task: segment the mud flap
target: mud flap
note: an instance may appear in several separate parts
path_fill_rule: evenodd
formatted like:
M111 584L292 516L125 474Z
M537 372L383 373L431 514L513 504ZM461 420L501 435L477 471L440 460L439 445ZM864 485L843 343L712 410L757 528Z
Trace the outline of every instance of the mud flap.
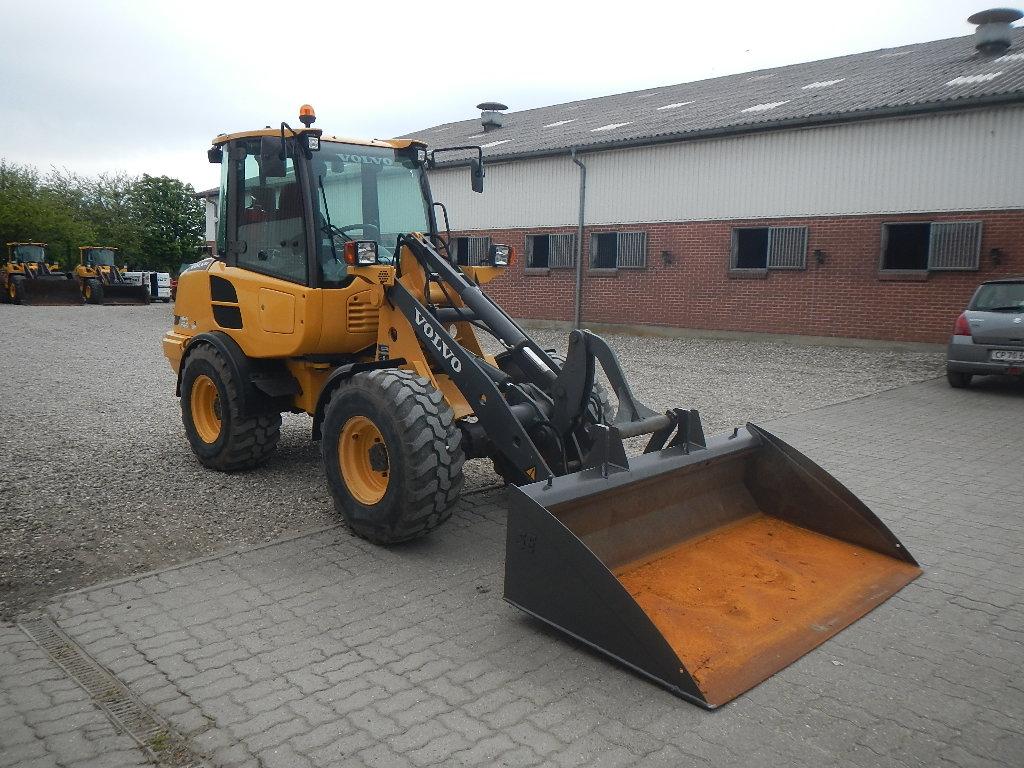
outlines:
M765 430L749 424L732 436L713 438L704 449L670 448L629 459L629 468L610 472L588 470L517 488L512 485L506 548L505 600L621 662L682 697L707 708L720 706L771 676L877 606L922 573L915 560L889 530L861 501L819 466Z

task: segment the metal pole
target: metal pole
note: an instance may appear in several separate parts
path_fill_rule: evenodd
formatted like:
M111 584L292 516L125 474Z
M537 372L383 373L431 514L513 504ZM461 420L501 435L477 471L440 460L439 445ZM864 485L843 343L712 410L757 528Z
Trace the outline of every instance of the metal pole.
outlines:
M585 211L586 177L587 169L583 162L577 158L577 151L575 147L571 150L571 159L580 169L579 204L576 251L574 309L574 322L573 327L578 330L581 326L582 306L582 266Z

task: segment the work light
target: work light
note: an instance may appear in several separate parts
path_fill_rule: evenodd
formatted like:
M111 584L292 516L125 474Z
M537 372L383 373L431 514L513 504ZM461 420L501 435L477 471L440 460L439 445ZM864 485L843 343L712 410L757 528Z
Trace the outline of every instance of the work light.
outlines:
M514 251L511 246L505 245L492 245L490 248L490 261L493 266L502 267L506 267L510 264L514 257Z
M347 264L355 266L362 266L375 264L378 259L378 247L376 241L368 240L353 241L346 242L344 248L344 257Z

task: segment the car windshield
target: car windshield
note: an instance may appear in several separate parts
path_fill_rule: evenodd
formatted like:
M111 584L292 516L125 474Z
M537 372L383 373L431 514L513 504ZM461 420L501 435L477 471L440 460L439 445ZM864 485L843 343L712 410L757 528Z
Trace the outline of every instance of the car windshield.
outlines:
M108 266L114 266L114 250L106 248L98 248L96 249L90 249L87 253L87 261L95 265Z
M991 311L1024 312L1024 282L1009 282L1007 283L993 283L982 285L979 289L969 309L980 311Z
M393 262L399 234L429 231L427 202L421 185L423 170L414 159L403 155L390 148L362 146L323 141L319 152L315 152L311 163L319 233L320 259L326 281L340 280L344 273L343 265L338 264L344 244L347 240L375 240L378 244L379 261Z
M37 263L45 261L45 248L40 245L18 245L14 247L14 260L23 263Z

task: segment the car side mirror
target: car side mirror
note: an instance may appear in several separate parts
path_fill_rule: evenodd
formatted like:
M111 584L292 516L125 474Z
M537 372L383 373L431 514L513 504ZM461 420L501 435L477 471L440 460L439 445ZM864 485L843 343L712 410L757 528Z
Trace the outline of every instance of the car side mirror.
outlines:
M482 161L478 159L471 160L470 168L471 172L471 182L472 190L477 193L482 193L484 190L484 180L485 172Z

